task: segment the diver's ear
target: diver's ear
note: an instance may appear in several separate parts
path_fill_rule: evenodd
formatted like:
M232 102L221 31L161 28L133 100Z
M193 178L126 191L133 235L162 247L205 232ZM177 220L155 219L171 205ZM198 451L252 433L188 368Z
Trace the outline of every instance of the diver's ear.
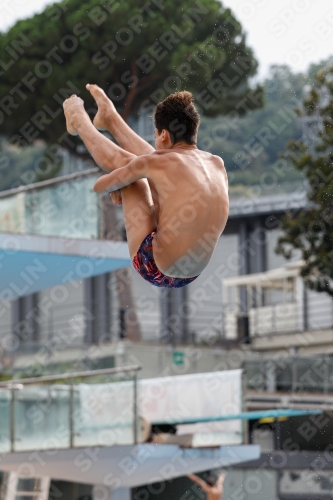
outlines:
M167 143L172 143L172 140L169 131L165 129L163 129L161 133L161 138L162 142Z

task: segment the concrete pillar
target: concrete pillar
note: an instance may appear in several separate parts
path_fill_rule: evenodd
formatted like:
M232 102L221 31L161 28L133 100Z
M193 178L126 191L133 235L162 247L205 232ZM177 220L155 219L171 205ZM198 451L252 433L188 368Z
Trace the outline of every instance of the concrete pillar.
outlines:
M265 388L267 391L274 392L276 391L276 368L275 363L271 362L270 362L265 365L265 373L263 374L265 377Z
M105 339L108 338L110 333L111 303L110 291L108 287L108 282L110 278L109 273L97 276L93 278L94 282L93 289L94 287L93 306L95 314L95 330L94 341L97 342L101 339Z
M186 343L188 340L188 321L186 304L187 300L187 291L186 287L175 289L168 289L166 288L161 290L160 304L161 310L161 339L174 345L181 343Z
M179 332L180 342L186 344L188 341L188 309L187 305L188 297L188 291L187 287L183 287L175 290L175 296L177 308L176 308L179 319Z
M267 256L266 234L266 230L262 218L255 218L253 230L251 236L252 247L254 251L254 267L253 272L257 273L267 271Z
M166 288L161 288L160 293L160 299L159 297L160 303L160 339L162 343L170 342L171 338L169 330L169 327L167 323L170 312L168 295L170 291Z
M254 220L253 228L250 236L252 257L251 259L250 272L257 273L261 273L267 271L267 251L266 230L262 218L258 217ZM254 293L255 301L255 305L258 307L265 305L265 295L263 291L259 297Z
M47 500L49 499L50 489L50 484L51 480L50 477L43 477L41 478L40 479L40 492L37 498L37 500Z
M249 235L249 230L247 222L244 220L239 223L238 238L238 243L239 265L239 274L244 275L249 274L250 270L249 251L250 240ZM241 289L240 294L240 308L241 312L247 312L247 294L245 289Z
M84 295L85 307L88 312L86 319L86 324L85 341L87 344L98 343L100 340L108 338L110 334L111 316L111 296L108 283L111 274L107 273L85 280L84 287Z
M303 282L302 281L303 289L302 299L303 317L303 331L305 331L309 329L309 320L308 307L309 303L308 296L308 291L305 286Z
M239 224L238 233L238 242L239 264L239 274L241 275L248 274L249 272L249 230L248 225L246 220L242 220Z
M84 281L84 303L86 312L85 325L85 343L89 345L93 343L94 333L94 313L92 305L93 301L93 286L92 282L93 278L89 278Z
M162 288L160 295L160 309L161 313L160 315L161 319L160 330L160 338L163 343L172 343L173 340L172 335L172 331L170 323L170 319L172 311L171 307L171 303L170 294L171 290L166 288Z
M5 488L2 488L5 490L4 495L4 500L15 500L16 498L17 489L18 485L18 476L14 473L6 473L5 479L6 481Z

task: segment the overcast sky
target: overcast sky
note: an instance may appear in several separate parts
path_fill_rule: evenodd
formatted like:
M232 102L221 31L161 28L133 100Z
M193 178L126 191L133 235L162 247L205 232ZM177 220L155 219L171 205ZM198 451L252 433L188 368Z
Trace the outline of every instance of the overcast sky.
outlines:
M297 71L304 71L311 62L318 62L333 54L333 4L331 0L224 0L222 5L230 7L241 22L248 35L248 43L253 49L260 64L259 77L266 76L268 67L272 64L287 64ZM42 11L45 6L54 2L54 0L0 0L0 30L4 30L11 26L18 19L28 17L37 12Z

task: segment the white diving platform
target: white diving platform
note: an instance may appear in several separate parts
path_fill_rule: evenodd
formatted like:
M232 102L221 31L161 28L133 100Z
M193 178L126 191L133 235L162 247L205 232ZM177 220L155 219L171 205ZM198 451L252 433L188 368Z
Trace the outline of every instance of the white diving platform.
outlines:
M95 276L127 266L131 264L127 243L115 241L75 239L24 234L6 233L0 233L0 300L8 301L52 287L63 285L70 282Z
M25 473L25 468L28 478L30 470L33 478L47 476L60 480L99 485L107 484L115 488L126 487L133 487L157 482L211 469L222 468L260 458L260 447L256 445L224 446L216 448L186 449L173 445L140 444L134 445L60 450L10 453L0 457L0 467L2 471Z

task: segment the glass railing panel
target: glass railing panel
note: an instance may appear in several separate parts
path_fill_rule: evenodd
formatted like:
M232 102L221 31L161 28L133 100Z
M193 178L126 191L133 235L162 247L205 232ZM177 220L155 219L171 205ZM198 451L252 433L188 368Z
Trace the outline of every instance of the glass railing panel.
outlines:
M328 379L327 375L328 365L325 359L315 358L312 359L308 358L303 359L299 359L295 360L295 367L297 367L297 390L300 392L323 392Z
M134 417L134 384L132 380L127 381L117 381L106 384L79 384L75 389L76 397L79 401L78 410L75 414L74 431L74 447L91 446L102 446L125 445L134 443L134 431L133 427Z
M148 432L148 427L142 425L137 413L137 372L140 367L128 367L123 370L108 368L100 370L76 372L69 375L54 375L42 378L25 379L8 382L9 387L0 388L0 453L38 450L61 449L90 446L108 446L133 444L140 441ZM30 491L32 487L30 483L22 490Z
M135 391L133 380L118 380L109 383L82 384L72 385L29 386L9 391L0 391L0 403L4 409L0 414L1 452L16 451L59 449L66 449L72 447L127 445L135 443L134 426L135 413L134 406ZM11 405L11 398L14 391L14 403ZM14 410L13 418L10 413L12 406ZM11 433L11 417L14 425ZM140 431L138 427L138 436Z
M25 193L20 193L1 199L0 200L0 231L6 232L23 233L25 232Z
M92 189L97 176L80 178L70 182L66 182L50 187L26 192L25 209L26 222L25 227L26 233L52 236L58 236L74 238L97 239L98 235L99 222L98 195Z
M70 441L70 390L69 386L61 385L54 385L50 386L41 386L25 387L19 390L15 390L14 417L14 451L38 450L68 448Z
M296 358L286 358L262 360L254 360L246 361L243 365L246 373L247 381L247 388L250 390L266 390L272 392L296 392L333 394L333 360L329 358Z
M271 374L272 378L274 375L274 383L276 391L288 392L292 390L293 378L292 367L289 359L284 360L280 359L273 362L274 366L270 366ZM266 388L269 384L267 378L267 373L266 376Z
M255 361L249 361L244 364L244 368L246 373L247 387L250 390L260 390L264 389L264 379L263 374L261 368L261 362Z
M56 183L49 186L27 190L6 197L0 198L0 231L6 232L23 233L50 236L57 236L74 238L97 239L99 235L99 195L93 191L93 186L98 175L90 175Z
M11 411L11 394L10 390L4 389L0 389L0 453L5 453L11 451L11 417L10 419Z

